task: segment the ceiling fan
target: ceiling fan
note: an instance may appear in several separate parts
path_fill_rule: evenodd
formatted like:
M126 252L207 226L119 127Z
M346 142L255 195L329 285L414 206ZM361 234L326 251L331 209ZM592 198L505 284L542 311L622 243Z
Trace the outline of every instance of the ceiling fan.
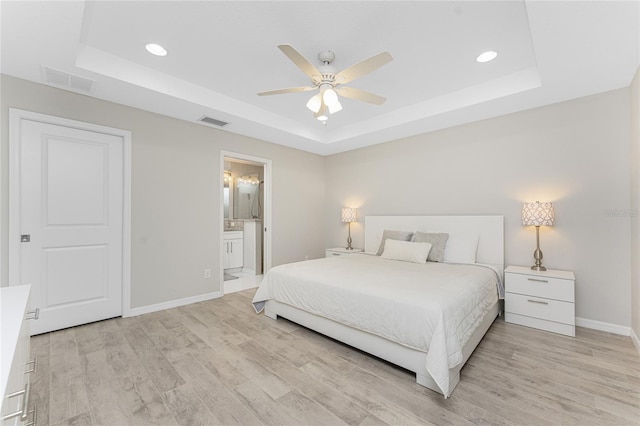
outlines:
M328 116L341 110L342 106L339 100L339 96L378 105L384 104L386 98L359 89L341 86L374 71L394 59L388 52L383 52L351 66L339 72L331 65L336 55L330 50L322 51L317 55L322 64L317 68L313 65L291 46L284 44L277 47L310 78L313 85L309 86L294 87L257 93L261 96L301 92L317 90L318 92L305 104L314 114L317 119L324 122L328 121Z

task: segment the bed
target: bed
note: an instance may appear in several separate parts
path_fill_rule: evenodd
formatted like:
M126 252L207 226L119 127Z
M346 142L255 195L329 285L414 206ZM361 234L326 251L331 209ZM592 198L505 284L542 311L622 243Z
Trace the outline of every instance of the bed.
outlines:
M265 276L253 300L254 308L271 318L283 317L414 372L418 383L449 397L460 379L460 370L500 312L500 300L503 296L502 273L504 269L503 216L366 216L365 221L365 242L364 253L293 263L274 267ZM447 262L430 262L416 263L395 260L376 255L385 230L403 230L411 232L447 233L449 237L446 248Z

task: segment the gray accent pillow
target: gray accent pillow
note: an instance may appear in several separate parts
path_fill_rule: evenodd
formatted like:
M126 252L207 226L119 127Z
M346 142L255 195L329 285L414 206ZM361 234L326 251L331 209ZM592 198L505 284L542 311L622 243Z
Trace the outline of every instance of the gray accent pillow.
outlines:
M436 262L443 262L444 258L444 251L446 243L449 237L449 233L427 233L417 231L413 236L413 242L425 242L430 243L432 247L428 255L427 261Z
M410 241L413 235L413 232L404 231L388 230L384 230L379 248L375 255L380 256L384 252L384 248L386 239L390 239L402 241Z

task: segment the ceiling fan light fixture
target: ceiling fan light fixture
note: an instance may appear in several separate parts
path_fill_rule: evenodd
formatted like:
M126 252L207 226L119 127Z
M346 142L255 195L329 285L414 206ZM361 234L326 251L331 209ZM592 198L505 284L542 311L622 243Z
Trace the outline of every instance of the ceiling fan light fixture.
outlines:
M486 51L479 55L476 59L477 62L481 63L485 63L491 61L497 57L497 52L493 51Z
M274 90L256 93L258 96L273 95L302 92L317 90L318 92L307 101L306 107L314 113L314 117L325 124L329 116L344 109L339 101L339 96L379 105L385 102L386 98L361 90L341 86L336 91L336 86L344 83L348 83L379 68L394 59L388 52L384 52L357 63L339 72L331 65L336 55L330 51L323 51L317 56L322 64L319 69L313 65L291 45L283 44L277 47L305 74L311 79L311 85Z
M318 120L322 122L326 122L328 119L330 114L327 107L322 100L322 97L320 97L321 101L319 110L314 114L314 117Z
M329 114L333 114L342 110L342 106L339 100L338 95L332 86L324 86L321 91L322 97L322 101L329 111Z
M318 113L321 107L322 102L322 98L320 93L317 93L317 94L310 98L306 105L308 109L315 113Z
M334 103L326 105L329 111L330 114L333 114L342 110L342 106L340 102L336 98L336 100Z
M338 107L340 104L338 99L338 95L332 87L327 87L322 93L322 97L323 101L327 106L331 108L334 107Z

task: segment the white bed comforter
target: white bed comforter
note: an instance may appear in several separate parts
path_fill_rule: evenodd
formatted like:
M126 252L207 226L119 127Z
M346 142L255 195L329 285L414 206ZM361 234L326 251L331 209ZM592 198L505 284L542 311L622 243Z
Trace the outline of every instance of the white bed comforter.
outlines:
M377 256L353 254L348 256L333 257L282 265L272 268L265 276L252 302L257 313L262 311L266 301L271 299L363 331L371 333L408 347L427 352L427 369L446 397L450 394L448 370L463 361L462 348L481 321L485 312L495 304L498 298L499 277L493 269L479 265L432 263L419 264L382 259Z

